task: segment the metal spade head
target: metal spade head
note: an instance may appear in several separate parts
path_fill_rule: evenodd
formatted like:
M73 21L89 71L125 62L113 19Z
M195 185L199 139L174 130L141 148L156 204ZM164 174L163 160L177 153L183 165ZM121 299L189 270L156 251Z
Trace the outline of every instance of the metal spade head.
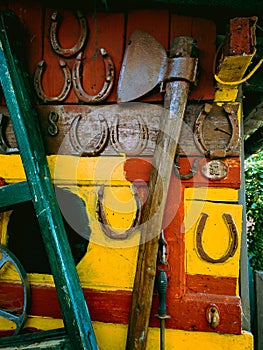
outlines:
M158 84L162 82L168 65L168 58L165 50L157 40L149 34L143 31L137 30L131 34L125 53L118 83L117 98L117 102L127 102L139 98L152 90Z

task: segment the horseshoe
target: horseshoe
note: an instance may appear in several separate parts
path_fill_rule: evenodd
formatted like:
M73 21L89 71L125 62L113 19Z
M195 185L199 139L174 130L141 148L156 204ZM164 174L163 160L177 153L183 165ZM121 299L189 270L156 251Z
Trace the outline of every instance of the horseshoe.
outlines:
M203 110L201 111L196 120L195 125L194 139L199 148L201 152L205 154L206 157L215 158L224 158L231 155L238 145L239 141L239 125L237 116L235 110L230 105L226 104L222 106L229 120L232 129L232 133L231 138L227 146L223 149L217 149L211 152L207 147L203 135L203 124L205 119L209 113L212 109L212 105L206 103Z
M99 189L98 194L98 198L96 211L98 216L98 221L100 222L102 230L106 235L108 237L115 240L124 240L131 236L132 233L134 232L140 221L141 213L141 204L138 193L137 192L133 186L134 197L136 202L136 208L137 208L135 217L132 224L129 229L122 233L118 233L113 231L110 226L107 220L107 217L104 210L103 203L102 204L104 197L104 185L102 185Z
M137 119L140 129L139 139L137 145L134 149L135 150L127 151L129 150L124 150L119 141L119 134L118 130L119 126L119 117L117 114L113 125L110 132L110 137L111 143L114 149L119 153L123 153L123 152L128 156L134 156L140 154L146 148L148 139L148 130L146 125L143 120L143 118L139 115L137 115Z
M73 87L76 95L80 101L92 104L100 103L107 98L113 86L114 78L114 65L112 59L104 48L101 48L100 51L103 58L105 70L106 78L103 86L99 93L95 95L90 95L85 92L82 86L81 80L80 73L82 69L82 61L84 58L83 52L80 52L76 58L74 65L72 69L73 81Z
M27 317L30 301L30 289L29 284L26 273L23 267L15 255L6 248L0 245L0 270L7 263L11 263L16 269L19 274L23 287L23 307L22 312L19 316L10 312L0 308L0 316L9 320L16 324L16 328L14 332L14 335L18 334L22 327Z
M14 153L18 153L19 152L18 148L12 148L8 146L3 135L4 123L4 118L7 117L6 115L2 114L0 114L0 149L1 153L8 154Z
M82 146L78 137L78 126L81 119L81 115L77 116L73 121L71 127L69 131L69 135L71 144L76 151L82 156L94 156L101 152L104 148L107 142L108 138L108 134L109 134L107 121L105 119L103 115L100 114L98 115L101 127L101 134L100 138L96 144L94 145L93 149L89 148L87 144L84 146Z
M58 11L54 11L51 17L50 34L50 42L53 49L57 54L66 58L72 57L73 56L77 54L83 47L85 43L87 38L88 32L87 24L85 16L79 11L76 11L76 18L78 19L80 26L80 36L78 40L74 46L70 48L63 48L61 47L57 38L58 26Z
M201 218L198 224L196 236L196 245L198 253L202 259L208 262L213 263L223 263L229 259L231 257L233 257L237 249L238 245L238 235L236 226L232 217L231 214L224 213L223 218L228 227L230 232L231 242L229 247L226 253L221 257L217 259L214 259L209 256L205 251L203 247L202 238L203 233L207 218L208 218L208 214L204 213L201 213Z
M42 76L44 71L46 67L46 64L44 60L43 60L38 63L34 76L34 86L37 94L39 98L45 102L61 102L66 99L69 93L71 86L71 73L69 68L66 63L62 60L59 61L59 64L63 72L64 76L64 84L61 93L57 96L51 97L46 95L42 87Z
M190 170L188 174L181 174L179 170L180 170L179 163L179 156L178 154L175 158L174 165L174 171L176 175L176 176L182 180L186 180L190 179L196 174L198 167L198 159L194 159L193 166Z

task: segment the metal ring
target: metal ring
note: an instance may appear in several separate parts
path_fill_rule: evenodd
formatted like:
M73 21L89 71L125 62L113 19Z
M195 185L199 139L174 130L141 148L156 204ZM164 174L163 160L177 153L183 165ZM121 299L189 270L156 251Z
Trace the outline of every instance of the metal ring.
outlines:
M56 53L57 54L66 58L72 57L73 56L77 54L83 47L86 41L88 33L88 29L86 19L84 15L80 11L76 11L76 18L78 19L80 26L80 35L78 40L74 46L70 48L62 48L59 43L57 36L58 36L58 11L54 11L51 17L50 34L50 42L53 49Z
M66 63L62 60L59 61L59 64L63 72L64 76L64 84L61 93L57 96L51 97L46 95L44 92L42 85L42 79L43 73L46 67L46 64L44 60L43 60L38 63L34 76L34 84L35 90L39 98L45 102L61 102L65 100L69 93L71 86L71 73L69 68Z
M131 236L133 232L134 232L140 221L141 215L141 204L138 193L137 192L133 186L134 197L136 202L136 212L135 217L130 228L125 231L126 232L120 233L114 232L111 228L108 222L107 217L105 213L103 205L104 193L104 185L103 185L99 188L98 193L98 198L96 211L98 216L98 221L100 222L102 230L106 235L108 237L115 240L124 240Z
M79 115L73 120L71 127L69 131L69 135L71 144L76 151L82 156L94 156L100 153L104 148L107 142L109 133L107 121L106 120L102 114L99 114L98 117L100 122L101 130L101 134L100 138L96 144L91 148L88 148L87 144L84 146L82 146L78 137L78 126L80 121L82 117L83 116Z
M106 76L104 84L100 92L95 95L90 95L85 92L82 86L81 80L80 73L82 69L82 62L84 58L83 52L80 52L76 58L74 65L72 69L73 81L73 87L76 95L80 101L85 102L90 104L94 104L99 103L106 99L110 93L113 86L114 78L114 65L112 60L110 56L104 48L101 48L100 51L103 58L104 65L105 69L105 74Z
M8 262L12 264L16 269L20 277L22 283L23 289L23 306L22 313L19 315L14 314L3 309L0 309L0 316L9 320L16 324L16 328L14 332L14 335L18 334L22 327L27 317L29 307L31 299L30 294L30 288L26 273L23 267L20 262L13 253L9 251L6 247L0 246L0 254L2 255L0 258L0 270Z
M114 149L119 153L124 153L128 156L132 156L139 155L146 148L148 140L148 130L146 125L143 119L140 115L137 115L137 119L139 126L140 131L139 135L139 139L137 145L134 149L130 151L126 150L120 145L119 138L119 134L118 130L119 126L119 117L117 114L115 117L114 123L111 129L110 133L110 137L111 143Z
M196 235L196 246L199 256L204 260L211 263L223 263L229 259L231 257L233 257L237 249L238 245L238 236L237 229L231 214L224 213L223 218L229 228L231 241L228 249L225 254L221 257L217 259L214 259L209 256L205 251L203 247L202 238L203 233L207 218L208 218L208 214L206 213L201 213L201 218L198 224Z

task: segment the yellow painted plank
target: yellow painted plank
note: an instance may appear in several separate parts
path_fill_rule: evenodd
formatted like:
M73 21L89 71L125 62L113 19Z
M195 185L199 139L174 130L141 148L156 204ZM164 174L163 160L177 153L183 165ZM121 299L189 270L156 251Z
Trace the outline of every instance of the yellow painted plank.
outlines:
M242 220L242 206L233 204L214 203L202 201L185 201L185 225L186 229L185 233L186 251L186 256L185 261L187 274L202 274L218 276L236 277L237 278L239 274L239 262L241 238ZM196 237L197 227L202 213L207 213L208 217L203 234L203 247L206 253L213 259L217 259L223 256L229 248L230 240L231 239L229 229L222 216L225 212L231 214L236 226L238 234L238 247L233 257L222 263L212 263L202 259L198 252L196 244Z
M185 200L200 200L204 201L206 200L218 202L222 201L227 202L238 202L238 190L230 188L219 188L197 187L192 187L190 188L186 188L185 191Z
M65 183L70 184L87 185L96 183L99 184L122 185L129 184L125 177L124 167L125 157L77 157L75 156L53 155L47 157L52 179L56 178L56 183L61 184ZM0 177L2 177L9 183L19 182L25 180L25 175L20 156L18 155L0 155Z
M166 329L165 340L166 349L173 350L190 350L194 349L199 350L253 350L254 348L252 334L244 331L241 335L236 335L220 334L212 332L207 332L185 331L170 329ZM125 346L127 330L127 325L93 322L93 325L99 348L102 350L124 350ZM48 318L34 317L29 317L24 326L46 330L64 327L62 320ZM147 346L147 350L156 350L160 348L159 343L159 328L149 328ZM0 329L2 330L11 329L7 326L7 322L0 319Z
M233 82L238 81L242 79L254 56L254 54L250 55L238 56L226 56L220 66L220 70L218 76L222 81L227 82ZM238 85L229 85L217 83L217 89L215 95L214 101L217 102L224 101L228 102L236 100L238 92Z

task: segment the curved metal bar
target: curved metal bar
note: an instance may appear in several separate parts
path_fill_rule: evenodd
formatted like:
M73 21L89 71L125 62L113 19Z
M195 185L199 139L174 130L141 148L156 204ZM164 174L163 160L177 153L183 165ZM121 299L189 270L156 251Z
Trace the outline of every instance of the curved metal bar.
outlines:
M201 218L198 224L196 235L196 246L198 253L202 259L208 262L213 263L223 263L229 259L231 257L233 257L237 249L238 245L238 236L237 229L231 214L224 213L223 218L227 225L229 229L230 233L230 237L231 241L229 247L226 252L223 256L217 259L214 259L209 256L205 251L203 247L202 237L207 218L208 218L208 214L204 213L201 213Z
M176 175L176 176L182 180L186 180L190 179L196 174L198 167L198 159L195 158L193 163L193 167L190 169L188 174L181 174L179 171L180 167L179 166L179 156L178 154L175 158L174 165L174 171Z
M3 135L4 123L4 117L8 117L6 115L2 114L0 114L0 153L9 154L13 153L17 153L19 152L18 148L12 148L7 145L5 139Z
M229 142L225 149L218 149L211 152L208 148L205 142L203 135L203 127L204 121L207 116L214 106L206 103L203 110L201 111L196 120L195 125L194 139L197 145L200 150L206 157L217 158L223 158L231 155L238 145L239 141L239 126L238 119L236 113L232 107L228 104L224 104L223 107L224 111L225 111L230 123L232 131L232 134Z
M99 139L95 145L91 148L86 144L85 146L81 145L80 141L78 137L78 126L80 121L82 117L83 116L79 115L73 120L71 127L69 131L69 135L71 144L76 151L82 156L94 156L100 153L104 148L107 142L109 133L107 121L106 120L102 114L98 114L99 119L101 128L101 135Z
M110 132L110 137L111 143L114 149L119 153L124 153L128 156L135 156L140 154L146 148L148 140L148 131L147 126L140 115L137 115L137 119L139 126L140 129L139 138L137 145L133 150L129 151L124 149L121 145L119 141L119 134L118 130L119 126L119 118L116 114L115 119L115 120Z
M134 232L140 221L141 215L141 204L139 196L137 192L133 186L134 197L136 202L136 212L135 217L129 229L122 233L118 233L112 230L108 222L107 217L105 213L103 205L104 193L104 185L103 185L99 188L98 193L98 197L96 210L98 217L98 221L100 222L102 230L106 235L108 237L115 240L124 240L131 236L133 232Z
M21 314L17 315L2 309L0 309L0 316L10 320L16 324L16 328L14 332L14 335L18 334L22 327L27 317L28 311L30 304L31 300L30 295L30 288L26 273L23 267L20 262L13 253L9 251L6 247L0 246L0 270L6 263L10 262L16 269L20 277L23 287L23 306Z
M57 96L51 97L46 95L44 92L42 85L42 79L43 73L46 67L46 64L44 60L43 60L38 63L34 76L34 86L37 94L39 98L45 102L61 102L65 100L69 93L71 86L71 74L70 69L64 61L62 60L59 61L59 64L63 72L64 76L64 84L61 93Z
M98 94L94 95L90 95L85 92L82 86L80 73L82 69L82 62L84 58L83 52L80 52L76 58L74 65L72 69L73 81L73 87L76 95L80 101L92 104L100 103L107 98L113 86L114 78L114 65L112 60L110 56L104 48L101 48L100 51L103 58L106 78L102 88Z
M67 58L71 57L75 55L82 49L85 44L87 38L88 32L88 28L85 16L83 15L81 11L76 11L76 18L78 19L80 26L80 35L78 40L74 46L70 48L62 48L58 40L58 11L54 11L51 17L50 34L50 42L53 49L56 53L57 54L66 58Z

